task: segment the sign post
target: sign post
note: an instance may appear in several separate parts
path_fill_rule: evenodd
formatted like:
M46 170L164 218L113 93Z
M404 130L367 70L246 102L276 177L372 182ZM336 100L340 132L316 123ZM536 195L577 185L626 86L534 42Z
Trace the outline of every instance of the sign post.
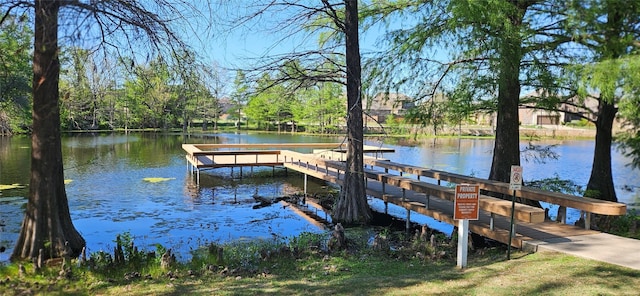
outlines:
M469 220L478 220L479 216L479 185L459 184L456 186L454 206L454 220L458 220L458 238L457 261L457 266L464 269L467 265L468 239L469 229Z
M514 220L515 204L515 200L516 190L521 190L522 184L522 166L512 165L510 175L510 190L512 190L512 198L511 217L509 233L508 250L507 255L507 259L510 260L511 250L511 244L514 233Z

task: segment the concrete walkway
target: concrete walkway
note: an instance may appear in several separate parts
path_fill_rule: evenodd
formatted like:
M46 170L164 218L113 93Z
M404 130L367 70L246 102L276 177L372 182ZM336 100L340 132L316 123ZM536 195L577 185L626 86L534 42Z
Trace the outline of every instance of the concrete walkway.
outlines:
M571 236L560 238L552 238L541 240L531 240L526 243L531 247L537 248L537 251L554 251L594 260L605 262L634 269L640 270L640 240L621 237L605 233L592 234L575 236Z

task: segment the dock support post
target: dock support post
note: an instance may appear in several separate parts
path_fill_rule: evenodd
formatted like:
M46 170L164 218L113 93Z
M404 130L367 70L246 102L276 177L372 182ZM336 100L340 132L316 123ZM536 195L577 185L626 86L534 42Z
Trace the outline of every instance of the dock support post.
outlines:
M411 211L407 209L406 220L406 224L405 226L407 234L410 230L410 220L411 214L410 216Z
M403 202L406 201L406 189L404 188L402 188L402 200Z
M384 206L384 213L387 214L388 214L388 203L386 200L384 203L385 208Z
M197 179L196 184L199 185L200 179L200 169L196 168L197 174Z
M586 230L590 230L591 218L591 213L589 212L585 211L581 213L584 215L584 227Z
M306 200L307 194L307 184L308 176L305 172L304 177L304 196Z
M234 203L237 203L237 186L235 186L234 189Z
M558 210L558 214L557 215L559 219L558 219L560 223L565 224L566 224L567 208L563 206L559 206Z
M495 228L494 223L495 213L492 212L490 216L490 230L493 231L494 231L494 226Z
M425 194L426 201L425 204L425 208L428 209L430 208L430 196L429 194Z

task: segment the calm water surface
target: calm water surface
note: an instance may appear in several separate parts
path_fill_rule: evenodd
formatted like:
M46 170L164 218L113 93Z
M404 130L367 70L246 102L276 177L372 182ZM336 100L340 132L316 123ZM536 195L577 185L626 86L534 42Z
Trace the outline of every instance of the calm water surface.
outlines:
M181 143L276 143L299 142L340 142L342 138L263 134L226 134L192 137L177 135L140 134L117 135L70 136L63 138L63 150L68 199L74 225L87 241L88 251L112 250L116 235L129 232L139 247L151 248L156 243L179 250L183 257L190 250L206 243L259 238L286 238L304 232L324 232L288 209L277 205L256 209L253 194L273 197L303 191L303 177L293 174L288 175L279 168L273 176L271 168L243 170L244 179L239 178L239 170L223 169L207 171L201 175L200 186L196 186L193 176L188 173ZM389 144L371 141L367 144L396 148L397 153L384 155L394 161L487 178L491 162L492 140L472 139L439 139L428 141L416 146ZM594 144L590 141L564 141L537 144L558 144L555 149L561 158L543 163L523 162L525 181L557 176L584 185L588 182ZM27 184L29 179L30 140L25 137L0 138L0 184ZM0 245L9 249L0 254L0 262L7 261L18 235L28 189L25 187L0 191ZM624 165L629 161L614 150L614 174L619 200L633 207L640 205L640 174ZM451 227L416 215L411 216L421 223L426 223L446 231ZM309 192L324 192L328 189L319 181L312 182L310 177ZM166 178L163 182L152 183L143 180L151 177ZM404 217L404 210L392 208L400 217ZM372 201L372 207L380 209L382 205Z

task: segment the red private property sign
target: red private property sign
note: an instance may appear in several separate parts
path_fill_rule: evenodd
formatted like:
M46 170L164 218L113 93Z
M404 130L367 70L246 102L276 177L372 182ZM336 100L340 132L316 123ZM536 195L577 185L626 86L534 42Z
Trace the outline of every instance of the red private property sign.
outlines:
M454 208L454 220L479 220L479 185L461 184L456 185Z

